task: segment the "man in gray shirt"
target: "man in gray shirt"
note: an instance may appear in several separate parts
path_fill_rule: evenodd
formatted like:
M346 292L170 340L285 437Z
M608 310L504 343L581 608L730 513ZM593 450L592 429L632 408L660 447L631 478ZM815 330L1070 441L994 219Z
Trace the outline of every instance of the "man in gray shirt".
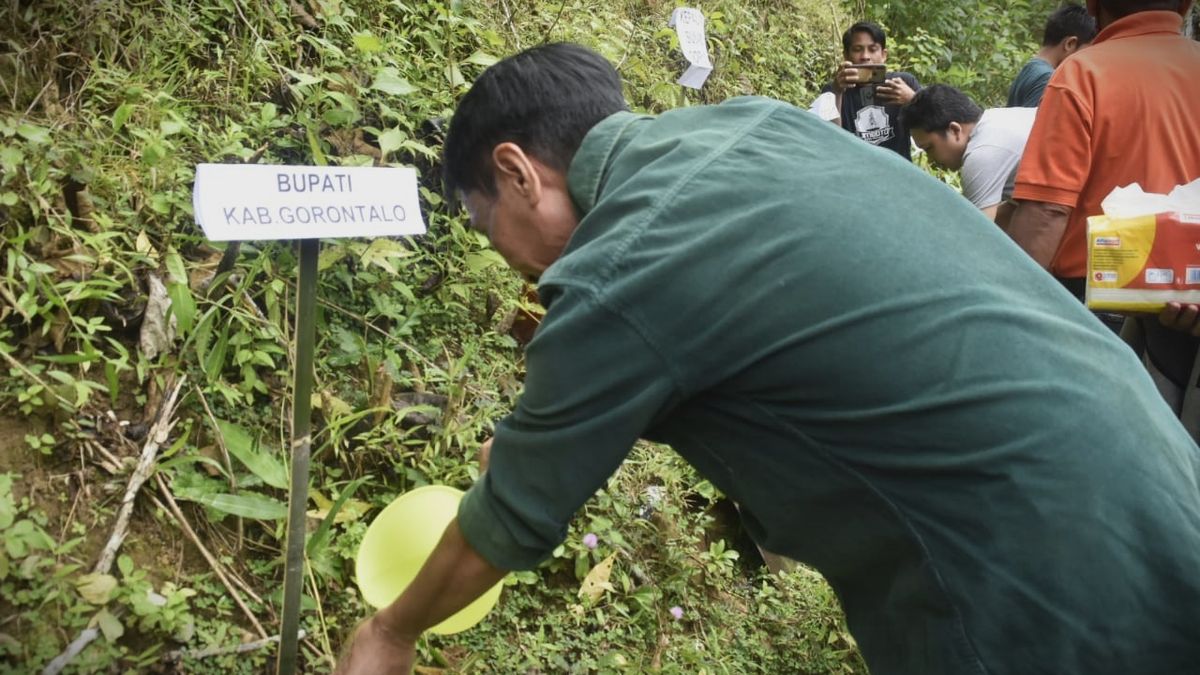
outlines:
M1007 221L1011 208L1006 206L1012 192L1017 169L1037 112L1037 108L995 108L984 111L964 93L948 85L933 85L920 91L902 111L902 122L908 127L916 145L928 154L933 162L948 169L961 171L963 195L990 218L1001 224Z

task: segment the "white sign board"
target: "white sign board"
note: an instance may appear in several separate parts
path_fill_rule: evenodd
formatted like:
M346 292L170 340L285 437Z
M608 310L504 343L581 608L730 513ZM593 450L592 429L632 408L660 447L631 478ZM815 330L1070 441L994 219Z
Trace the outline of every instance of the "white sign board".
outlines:
M707 52L707 47L704 29L705 19L701 11L694 8L681 7L674 10L668 25L675 28L679 39L681 50L689 65L677 83L697 90L703 85L713 68Z
M193 202L195 217L208 239L215 241L366 237L424 234L425 228L419 208L416 170L410 168L338 167L202 164L196 166Z

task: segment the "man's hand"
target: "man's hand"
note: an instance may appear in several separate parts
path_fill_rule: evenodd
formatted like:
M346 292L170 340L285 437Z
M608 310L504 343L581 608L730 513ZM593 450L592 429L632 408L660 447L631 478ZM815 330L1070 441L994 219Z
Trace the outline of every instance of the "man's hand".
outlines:
M915 97L915 92L901 77L888 78L884 83L877 86L876 91L876 99L886 103L900 105L902 106L907 104Z
M843 61L835 75L832 86L833 89L836 94L842 94L848 89L855 87L858 83L858 77L859 71L851 61Z
M397 599L359 627L344 652L336 671L336 675L409 675L414 665L415 641L420 634L455 614L503 579L505 571L493 566L478 554L465 539L455 518L450 522L437 545L417 575Z
M1049 269L1065 233L1069 217L1073 209L1067 206L1035 201L1018 201L1005 232L1043 268Z
M1200 306L1192 304L1183 304L1171 301L1159 316L1159 321L1163 325L1176 331L1187 332L1195 336L1200 336Z
M350 638L339 659L334 675L411 675L415 662L415 640L396 635L390 632L377 614L359 625Z

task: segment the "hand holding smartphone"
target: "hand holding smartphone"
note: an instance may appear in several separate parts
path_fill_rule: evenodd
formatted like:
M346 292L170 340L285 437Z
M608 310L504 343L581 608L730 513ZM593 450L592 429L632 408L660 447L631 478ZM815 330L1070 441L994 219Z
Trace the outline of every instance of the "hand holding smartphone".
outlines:
M878 84L884 82L887 70L886 64L857 64L850 67L855 73L854 82L858 84Z
M855 64L848 61L842 63L835 78L835 87L840 91L858 87L876 85L885 81L887 67L883 64Z

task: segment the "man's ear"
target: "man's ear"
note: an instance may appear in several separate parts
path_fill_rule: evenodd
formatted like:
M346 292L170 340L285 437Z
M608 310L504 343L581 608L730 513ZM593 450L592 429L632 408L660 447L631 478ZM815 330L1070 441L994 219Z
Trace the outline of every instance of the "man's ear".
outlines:
M883 59L883 62L886 63L888 58L888 51L886 48L882 48L881 51Z
M948 136L952 134L955 140L958 140L963 132L963 127L959 122L953 121L948 124L945 134Z
M1069 55L1077 51L1080 45L1078 38L1075 36L1070 36L1065 38L1061 45L1065 54Z
M542 188L541 181L532 158L517 144L510 142L503 142L494 147L492 154L495 178L498 189L508 188L516 194L529 200L534 203L540 198Z

